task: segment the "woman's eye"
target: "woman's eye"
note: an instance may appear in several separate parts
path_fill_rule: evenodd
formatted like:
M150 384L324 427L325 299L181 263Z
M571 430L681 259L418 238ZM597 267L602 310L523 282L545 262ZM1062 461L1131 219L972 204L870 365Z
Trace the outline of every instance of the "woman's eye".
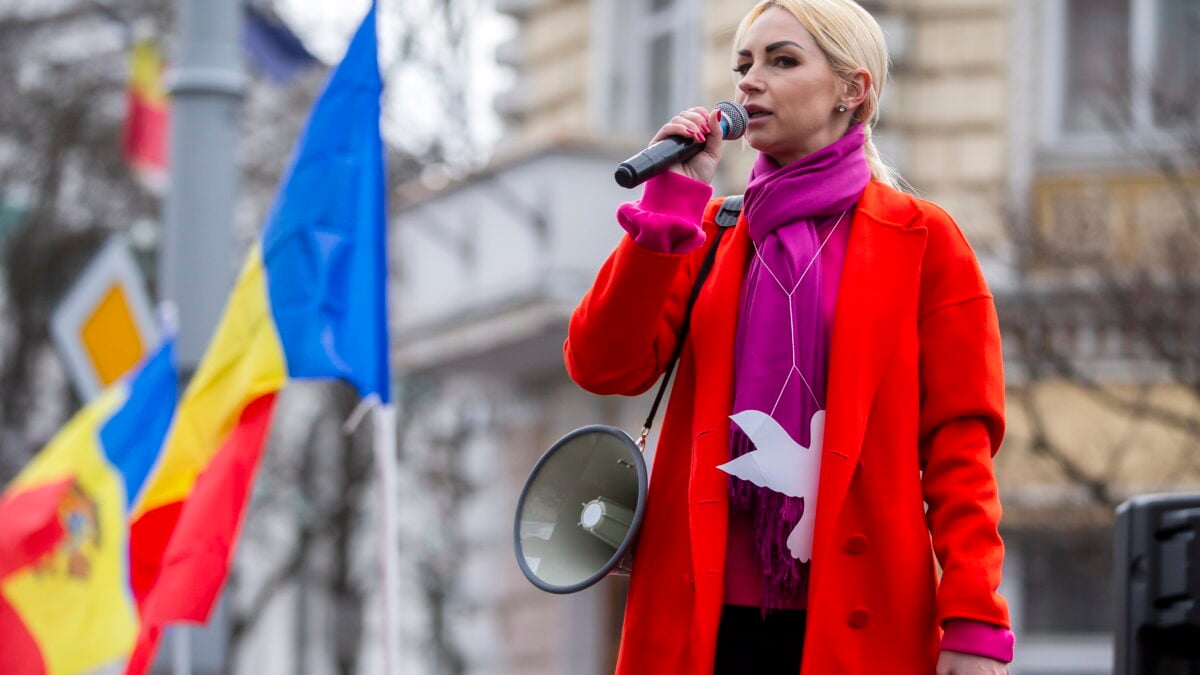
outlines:
M778 67L792 67L798 65L798 60L789 56L779 56L775 58L773 63Z
M741 76L745 76L749 69L751 64L747 63L735 65L732 70Z

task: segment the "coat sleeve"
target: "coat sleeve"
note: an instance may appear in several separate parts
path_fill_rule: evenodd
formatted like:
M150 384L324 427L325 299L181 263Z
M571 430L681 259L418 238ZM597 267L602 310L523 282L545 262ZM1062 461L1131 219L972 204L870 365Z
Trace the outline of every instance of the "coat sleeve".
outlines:
M688 294L707 245L683 254L654 251L636 243L626 234L601 268L595 281L571 316L564 348L564 358L568 374L581 387L595 394L636 395L648 390L662 373L675 347ZM721 200L711 200L704 211L704 232L710 235L715 230L714 217Z
M1004 434L1004 380L999 327L994 302L973 252L955 223L946 214L930 204L927 221L930 233L922 272L919 321L921 398L919 447L928 522L934 549L942 570L937 599L939 624L956 619L974 620L1007 629L1010 625L1006 601L998 594L1004 550L998 531L1001 509L992 460Z

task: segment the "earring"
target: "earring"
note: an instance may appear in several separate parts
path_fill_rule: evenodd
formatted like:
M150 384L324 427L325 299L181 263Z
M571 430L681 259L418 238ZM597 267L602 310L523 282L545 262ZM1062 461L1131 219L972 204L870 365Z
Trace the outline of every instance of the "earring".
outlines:
M842 113L843 113L847 111L847 106L844 104L840 104L837 108L837 112Z

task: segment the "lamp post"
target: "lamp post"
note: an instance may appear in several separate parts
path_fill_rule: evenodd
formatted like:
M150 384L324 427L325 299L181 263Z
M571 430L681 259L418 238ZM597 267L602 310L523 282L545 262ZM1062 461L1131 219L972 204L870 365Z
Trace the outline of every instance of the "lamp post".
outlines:
M177 53L166 82L171 96L170 185L165 204L165 226L159 265L160 299L174 303L179 309L180 324L177 340L178 366L186 373L195 369L219 318L239 259L233 236L234 205L239 178L235 160L239 112L247 82L242 65L238 33L241 21L240 6L236 0L179 0Z
M166 195L158 272L160 300L178 308L177 365L185 377L195 371L219 319L240 257L233 237L234 209L239 180L236 158L240 108L248 82L242 66L239 34L242 18L239 0L179 0L175 59L167 74L167 85L171 98L171 126L169 144L169 187ZM173 660L175 675L191 675L189 631L180 625L172 627Z

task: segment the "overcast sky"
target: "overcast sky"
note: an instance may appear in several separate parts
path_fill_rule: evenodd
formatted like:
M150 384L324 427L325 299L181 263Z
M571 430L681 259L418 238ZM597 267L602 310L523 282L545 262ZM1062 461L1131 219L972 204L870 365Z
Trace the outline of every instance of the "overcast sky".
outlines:
M492 111L492 102L498 93L511 85L513 76L509 69L497 67L494 58L496 45L515 34L515 25L511 18L497 15L489 10L477 13L469 43L473 46L471 64L474 83L470 105L474 137L485 146L493 145L502 131L499 119ZM354 30L369 6L369 0L275 0L276 9L318 58L327 63L333 63L340 59ZM395 60L398 17L389 5L413 0L379 0L379 20L380 62L387 80L385 134L395 142L401 134L421 134L438 115L436 110L406 111L403 129L399 123L398 107L405 101L422 100L421 90L432 85L413 74L387 67Z

